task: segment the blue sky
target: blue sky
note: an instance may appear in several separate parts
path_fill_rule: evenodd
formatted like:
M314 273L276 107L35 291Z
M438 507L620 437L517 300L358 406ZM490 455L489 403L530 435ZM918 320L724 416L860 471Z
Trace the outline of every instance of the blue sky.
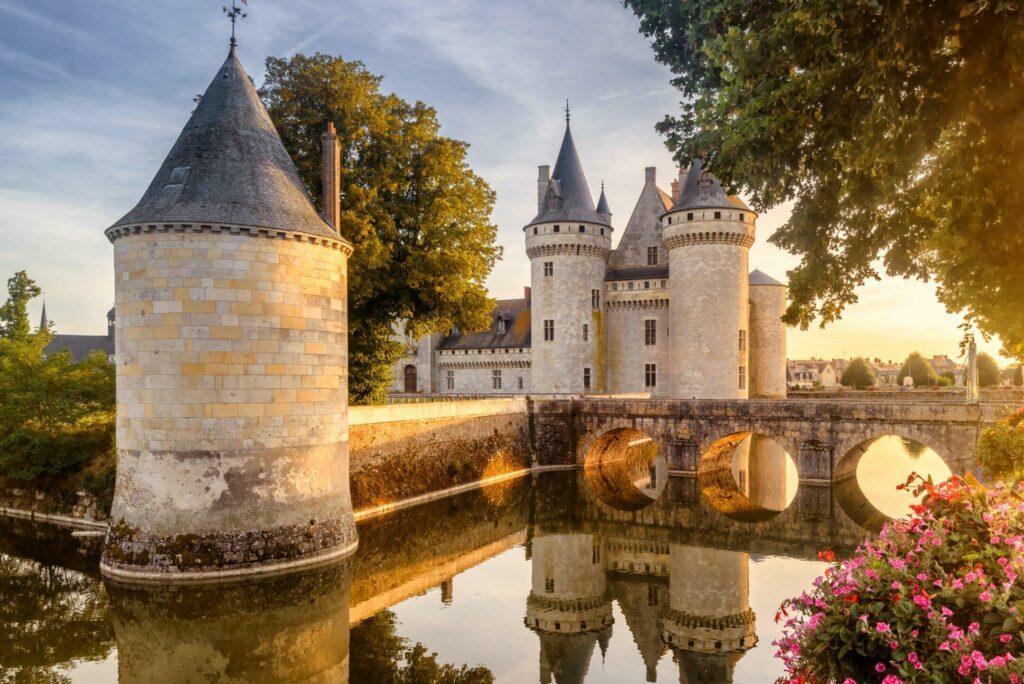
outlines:
M384 76L384 87L409 100L421 100L437 108L446 135L470 142L470 164L498 192L494 215L506 256L487 282L494 297L517 297L530 276L520 227L534 214L536 165L554 163L564 125L562 108L567 97L572 103L574 136L594 193L604 179L619 234L642 188L644 166L658 166L659 184L667 190L673 174L671 157L652 126L679 105L666 69L656 63L635 17L616 0L512 0L502 3L473 0L252 0L239 30L239 58L259 85L265 56L320 51L363 61L370 70ZM114 294L111 249L102 232L137 202L190 114L193 96L203 91L226 54L229 26L221 11L222 0L143 2L124 0L0 0L0 278L24 269L44 287L48 311L60 332L100 333ZM930 285L888 280L861 288L861 300L840 323L822 331L790 332L790 357L866 355L900 359L910 351L956 355L957 317L945 314ZM796 259L766 244L766 237L787 218L786 206L762 216L750 264L781 279Z

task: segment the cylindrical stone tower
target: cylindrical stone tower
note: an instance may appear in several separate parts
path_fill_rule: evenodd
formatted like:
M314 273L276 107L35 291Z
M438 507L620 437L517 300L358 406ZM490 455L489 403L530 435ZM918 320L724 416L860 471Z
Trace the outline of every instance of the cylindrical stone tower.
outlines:
M310 565L344 555L356 546L348 479L347 387L347 260L352 247L320 218L233 47L139 204L105 232L114 245L116 286L117 478L110 526L101 567L105 574L128 579L188 579L217 578Z
M786 285L755 269L749 277L750 315L750 397L785 398L787 393L786 376L787 350L787 330L782 318L786 308L787 290Z
M527 254L531 261L531 376L532 390L537 393L598 393L606 391L604 284L612 234L609 211L605 202L600 213L596 210L568 124L554 170L549 178L546 166L540 166L538 215L524 228Z
M672 397L683 399L744 399L748 398L749 378L748 348L749 340L748 251L754 240L756 214L737 197L727 195L719 182L702 168L699 158L687 171L679 198L662 219L664 245L669 254L669 335Z

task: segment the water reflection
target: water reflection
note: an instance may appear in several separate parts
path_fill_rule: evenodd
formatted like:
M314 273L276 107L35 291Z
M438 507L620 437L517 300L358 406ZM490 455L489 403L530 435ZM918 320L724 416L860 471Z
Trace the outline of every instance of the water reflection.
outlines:
M796 495L798 478L796 466L788 452L775 440L760 434L745 432L721 438L710 447L701 462L698 475L705 494L719 512L736 519L752 522L767 520L785 510Z
M655 441L640 431L628 427L609 431L600 437L589 450L585 462L585 472L588 483L595 493L607 503L621 510L640 510L657 500L666 486L668 475L668 463L664 454Z
M906 481L908 475L915 472L924 477L931 476L936 483L946 480L952 473L940 456L932 449L917 441L894 435L885 435L860 444L843 457L837 466L835 480L836 499L848 515L868 530L878 531L889 519L908 515L911 505L920 501L911 492L896 489L898 485Z

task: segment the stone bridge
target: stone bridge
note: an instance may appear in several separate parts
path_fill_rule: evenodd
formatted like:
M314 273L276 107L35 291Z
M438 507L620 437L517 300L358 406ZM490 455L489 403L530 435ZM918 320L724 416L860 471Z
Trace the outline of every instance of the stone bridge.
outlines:
M668 459L670 473L695 475L703 457L720 439L746 431L773 438L794 458L801 484L828 484L849 478L868 441L889 434L911 439L933 449L956 474L977 471L975 446L980 430L995 421L999 407L987 404L977 405L906 400L748 400L740 401L585 398L541 399L531 401L531 432L540 465L582 465L595 442L608 432L619 428L634 428L659 443Z

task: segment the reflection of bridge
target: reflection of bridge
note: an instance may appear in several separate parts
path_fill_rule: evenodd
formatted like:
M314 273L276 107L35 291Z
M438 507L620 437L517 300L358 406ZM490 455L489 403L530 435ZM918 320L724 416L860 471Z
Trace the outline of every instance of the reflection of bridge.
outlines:
M773 438L795 458L801 483L831 483L845 472L840 462L864 443L884 435L895 435L915 440L937 452L955 474L976 470L975 445L980 429L996 420L996 406L910 401L874 401L760 400L740 401L579 398L536 400L530 406L540 464L583 464L589 449L604 433L617 428L635 428L658 442L668 456L670 471L695 474L701 458L718 439L741 432L752 432Z

